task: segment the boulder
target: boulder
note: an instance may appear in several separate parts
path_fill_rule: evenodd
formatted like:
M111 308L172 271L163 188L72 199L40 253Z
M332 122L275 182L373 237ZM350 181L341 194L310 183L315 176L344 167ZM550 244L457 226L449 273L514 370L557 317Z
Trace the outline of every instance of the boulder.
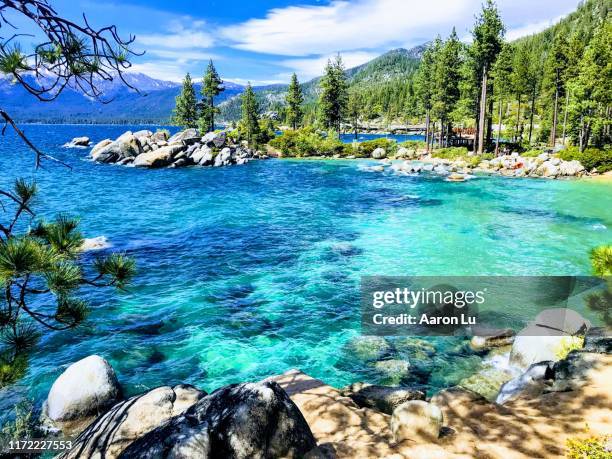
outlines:
M145 167L156 168L168 166L171 162L175 154L182 150L183 147L179 145L169 145L147 153L142 153L136 157L133 164L137 167Z
M588 330L584 340L584 351L588 352L605 353L612 353L612 331L603 327L596 327Z
M495 403L502 404L525 395L540 395L543 391L544 386L541 381L553 378L553 362L547 361L537 363L530 366L525 373L505 383L500 389L498 394L495 399Z
M371 154L371 157L374 159L381 159L386 158L387 154L385 150L384 149L379 147L380 148L376 148Z
M236 458L234 459L283 457L294 458L302 457L316 448L316 442L309 427L300 411L281 387L274 381L235 384L224 387L201 399L182 414L173 418L131 444L122 454L121 458L172 458L176 459L202 457Z
M609 387L609 381L602 381L598 379L601 369L608 367L612 364L612 355L592 352L586 352L582 350L574 350L568 354L566 358L555 363L553 368L554 376L553 391L565 391L578 390L588 384L601 385Z
M531 325L527 327L518 333L513 343L510 355L510 364L521 369L526 369L533 364L546 361L556 361L562 359L563 349L570 345L574 338L567 335L562 335L554 331Z
M377 385L371 385L363 383L354 383L342 390L342 394L352 399L358 406L363 407L372 408L387 414L392 414L394 409L403 403L413 400L425 400L425 393L419 390L406 387L396 387Z
M176 143L183 143L189 145L194 143L200 141L200 135L198 130L194 128L189 128L177 133L171 137L167 140L169 144Z
M559 166L559 175L568 176L575 176L581 174L585 170L583 166L580 162L576 160L570 161L563 161Z
M108 163L118 161L124 158L135 157L142 153L142 146L136 137L135 138L129 130L113 142L109 143L98 149L99 144L92 149L91 156L95 161Z
M209 132L201 138L202 143L212 148L219 148L223 147L226 143L227 135L225 131L219 132Z
M63 423L68 423L73 425L88 421L93 417L102 414L122 398L122 390L112 367L105 359L97 355L92 355L70 365L54 382L43 405L42 418L61 430L67 427L69 431L71 427Z
M77 137L73 138L70 142L66 143L64 146L69 148L80 147L88 147L90 144L90 138L85 136L81 137Z
M216 167L229 165L231 163L232 157L232 150L228 147L224 147L221 151L214 159L214 166Z
M85 252L102 250L111 247L111 244L105 236L99 236L97 237L84 239L82 244L79 251Z
M546 161L540 165L536 170L535 173L544 177L556 177L559 173L559 168L550 161Z
M213 161L212 149L207 146L202 146L201 148L196 150L192 153L191 158L194 163L199 164L205 166L211 165Z
M397 443L408 441L419 443L433 443L437 441L443 422L443 415L441 410L437 406L427 402L419 400L414 400L403 403L394 410L391 419L391 428L394 438Z
M473 350L478 351L489 350L493 348L507 346L513 344L515 333L513 330L508 328L509 329L495 330L473 330L481 334L484 336L474 335L470 341L470 346Z
M90 153L90 155L94 161L97 161L104 162L101 156L107 156L105 155L101 155L100 151L101 152L109 145L113 143L114 142L110 139L104 139L95 145L92 149Z
M141 131L134 132L133 135L135 137L142 141L144 138L148 138L153 136L153 132L149 130L139 130Z
M76 459L82 457L97 457L116 458L132 443L160 426L170 419L183 413L207 394L189 385L178 385L173 387L166 386L156 388L117 404L87 427L76 439L71 450L61 457L65 459Z
M452 172L447 178L448 181L457 182L461 182L466 180L466 179L465 175L456 172Z

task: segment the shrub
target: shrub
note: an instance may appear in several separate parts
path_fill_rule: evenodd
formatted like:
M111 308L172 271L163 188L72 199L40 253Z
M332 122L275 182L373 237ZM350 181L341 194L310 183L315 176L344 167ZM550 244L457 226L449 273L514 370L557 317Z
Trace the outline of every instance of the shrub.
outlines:
M399 144L399 147L403 147L409 149L417 150L418 149L422 149L426 147L426 143L423 141L408 140L410 141L405 141Z
M606 444L610 440L610 436L599 437L595 436L591 436L585 439L569 438L566 442L567 451L566 456L569 459L609 459L611 455L610 451L607 449Z
M432 156L439 158L453 160L463 158L468 156L468 149L465 147L450 147L446 148L438 149L432 152Z
M396 141L391 139L385 138L380 138L366 141L359 143L359 148L360 156L370 157L373 151L378 148L383 148L388 155L392 155L396 153L398 146Z
M298 130L289 130L284 132L269 142L271 146L281 151L283 156L292 157L301 157L346 154L351 150L346 148L347 146L341 142L336 134L330 133L327 137L315 132L311 127Z
M596 168L599 173L606 172L612 170L612 150L608 148L602 150L597 148L587 148L584 152L580 152L579 147L570 147L558 153L560 158L566 161L577 160L589 171Z
M562 338L560 346L556 349L555 356L557 360L561 360L565 359L570 352L584 348L584 337L578 336L567 336Z
M165 134L165 137L168 138L171 136L170 131L167 129L157 129L156 131L156 135L157 133L161 133Z
M590 258L594 275L601 277L612 277L612 245L604 245L594 248L590 253Z

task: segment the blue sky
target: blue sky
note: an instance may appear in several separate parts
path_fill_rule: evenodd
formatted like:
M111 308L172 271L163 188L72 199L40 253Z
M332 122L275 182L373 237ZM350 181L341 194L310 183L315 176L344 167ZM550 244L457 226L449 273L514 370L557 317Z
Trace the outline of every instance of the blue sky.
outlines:
M210 57L224 79L240 83L266 84L286 82L294 70L302 82L320 74L330 55L341 52L348 67L359 65L393 48L414 46L430 40L438 34L446 36L454 25L461 39L467 39L482 0L340 0L288 1L282 0L252 1L196 1L128 0L124 1L90 0L49 0L59 13L77 20L84 12L93 26L116 24L123 35L137 35L135 49L146 51L145 55L134 60L134 69L159 79L179 81L188 70L195 79L200 77ZM507 37L512 39L542 30L576 8L579 0L497 0L507 28ZM19 20L20 33L30 31L30 25Z

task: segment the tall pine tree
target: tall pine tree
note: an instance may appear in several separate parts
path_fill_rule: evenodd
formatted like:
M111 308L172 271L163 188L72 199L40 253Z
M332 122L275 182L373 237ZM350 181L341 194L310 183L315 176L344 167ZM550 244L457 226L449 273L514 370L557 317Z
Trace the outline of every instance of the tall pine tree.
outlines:
M482 154L484 150L487 101L489 83L488 78L492 67L502 46L505 29L501 19L496 5L493 0L487 0L477 20L472 32L473 36L472 52L478 70L481 83L481 90L479 104L480 108L478 116L478 127L477 150L478 154Z
M212 60L210 60L205 74L203 78L201 93L202 93L203 99L200 121L200 129L207 132L214 131L214 118L218 110L214 105L214 97L218 96L224 90L223 83L217 72Z
M175 107L171 121L173 125L179 126L187 128L192 128L196 127L197 118L196 95L189 72L187 73L183 81L181 92L176 98Z
M302 105L304 101L304 99L301 88L295 73L293 72L286 97L286 102L287 106L286 111L286 121L292 128L294 130L301 124L304 114Z
M242 96L242 103L241 107L242 113L241 123L240 127L242 132L250 147L256 146L261 131L258 118L259 118L259 109L256 97L249 82Z
M333 61L329 60L325 68L325 74L320 82L321 92L319 103L319 115L322 126L327 129L340 130L341 124L345 117L348 104L348 86L346 78L344 66L340 54L338 54Z

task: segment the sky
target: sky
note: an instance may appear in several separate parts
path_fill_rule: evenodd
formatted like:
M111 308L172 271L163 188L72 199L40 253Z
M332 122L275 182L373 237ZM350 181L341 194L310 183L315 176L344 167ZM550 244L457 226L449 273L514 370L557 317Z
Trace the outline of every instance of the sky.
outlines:
M286 83L294 71L302 82L321 74L327 59L340 52L347 68L362 64L385 52L399 47L408 48L427 42L439 35L445 38L455 26L460 38L468 42L475 16L481 8L481 0L310 0L298 1L276 0L225 1L209 0L190 1L172 0L49 0L59 14L81 22L84 13L91 25L98 27L115 24L122 36L136 35L133 49L146 52L142 57L133 58L133 70L163 80L180 81L188 71L195 80L201 77L210 58L224 80L243 84L250 80L255 85ZM578 0L498 0L497 4L507 28L506 37L510 40L541 31L577 8ZM13 18L20 33L33 32L32 24ZM25 46L33 38L22 37Z

